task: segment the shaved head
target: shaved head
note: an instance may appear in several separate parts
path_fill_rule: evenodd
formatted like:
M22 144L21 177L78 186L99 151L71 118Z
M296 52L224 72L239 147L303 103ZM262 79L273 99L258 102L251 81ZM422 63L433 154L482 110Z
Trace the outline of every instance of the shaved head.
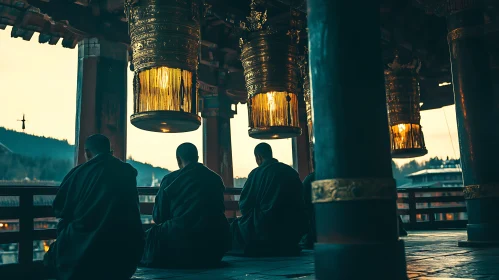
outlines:
M185 167L187 164L192 163L198 162L199 157L198 156L198 151L195 145L191 143L186 142L178 146L177 150L176 151L176 155L179 166L181 168Z
M269 144L262 142L255 147L254 151L254 155L256 156L260 156L265 159L270 159L273 157L272 150L271 146Z
M106 153L111 153L110 142L110 140L105 136L101 134L94 134L87 138L85 142L85 150L91 153L92 157L99 154Z
M255 158L258 165L261 165L265 160L272 159L273 157L272 149L270 145L266 143L262 142L255 147L254 152Z

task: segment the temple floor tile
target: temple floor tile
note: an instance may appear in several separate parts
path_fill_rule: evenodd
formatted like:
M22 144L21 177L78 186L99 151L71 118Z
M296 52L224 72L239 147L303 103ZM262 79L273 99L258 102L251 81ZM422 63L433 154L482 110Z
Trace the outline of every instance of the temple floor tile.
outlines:
M419 231L409 232L408 236L403 238L406 246L406 255L408 278L418 280L499 280L499 248L462 248L457 246L457 241L466 240L466 230L442 230L440 231ZM195 279L203 280L207 279L220 280L230 279L235 280L256 280L291 279L310 280L314 279L314 260L313 251L304 251L301 256L288 258L247 258L231 256L223 257L224 264L220 269L186 270L139 268L132 279L137 280L162 279ZM373 279L381 279L373 275Z

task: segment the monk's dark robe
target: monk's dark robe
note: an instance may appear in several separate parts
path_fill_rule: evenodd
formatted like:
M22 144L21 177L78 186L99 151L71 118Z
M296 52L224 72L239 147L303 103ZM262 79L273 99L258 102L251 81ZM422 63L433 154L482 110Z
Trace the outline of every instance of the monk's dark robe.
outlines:
M229 232L229 225L225 216L224 195L224 185L221 177L200 163L192 163L181 169L165 176L161 183L156 199L153 212L153 219L155 223L146 233L146 244L142 264L151 267L179 267L188 268L217 266L230 245Z
M136 183L137 171L130 165L121 161L110 154L101 154L87 162L72 169L62 182L53 204L55 214L60 220L57 227L57 241L53 243L45 258L45 264L52 267L60 280L107 279L129 279L134 273L142 255L144 243L144 235L140 215L138 193Z
M307 220L304 203L303 186L298 174L293 168L274 159L265 161L250 173L241 193L239 205L242 216L238 218L231 224L232 240L232 254L241 254L248 256L275 256L296 255L300 253L299 242L307 230Z
M303 182L303 192L305 203L305 209L309 223L308 231L303 237L301 243L304 248L309 249L313 249L316 241L316 237L315 216L314 207L312 201L312 182L315 181L315 171L307 176Z

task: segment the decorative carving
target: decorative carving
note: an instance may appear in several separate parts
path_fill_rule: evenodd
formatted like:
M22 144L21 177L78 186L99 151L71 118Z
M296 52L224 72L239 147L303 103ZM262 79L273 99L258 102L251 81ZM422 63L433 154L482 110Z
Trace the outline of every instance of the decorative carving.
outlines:
M291 40L296 40L296 43L299 44L300 40L300 30L294 29L290 29L292 30L287 30L289 31L285 34L291 38Z
M265 12L260 12L256 10L258 3L258 1L254 0L252 0L250 6L251 10L250 12L250 16L246 17L247 21L247 23L243 21L240 24L240 28L247 31L252 32L256 31L263 30L265 24L267 20L267 10L263 11Z
M290 37L292 41L296 41L298 45L300 41L300 33L303 28L302 23L303 22L299 19L300 14L297 10L291 9L290 14L291 19L290 20L290 29L288 30L286 35Z
M144 130L168 133L193 131L200 126L200 119L197 113L198 107L197 102L198 96L197 70L199 62L198 57L200 49L200 15L201 11L198 0L125 0L125 12L127 16L132 52L132 63L135 74L134 82L135 110L130 119L133 125Z
M390 142L392 157L397 158L405 158L421 156L427 154L423 135L420 124L420 94L419 77L418 73L422 63L416 58L411 63L401 65L398 53L396 52L394 62L388 65L390 67L385 72L385 85L390 135Z
M387 200L395 200L397 196L396 191L396 184L394 178L363 178L361 179L335 179L319 180L312 183L312 199L313 203L324 203L338 201L367 200L376 200L380 199Z
M218 87L216 86L211 85L201 81L198 81L200 91L210 95L218 95Z
M499 183L493 183L491 184L469 185L464 187L463 191L465 199L470 199L491 198L499 198Z
M301 131L299 127L297 94L298 90L298 73L297 60L298 50L296 41L300 30L292 26L287 36L285 32L279 32L266 25L266 12L256 12L256 1L251 2L251 12L247 24L242 22L243 35L240 41L241 50L241 60L244 71L245 83L249 99L248 106L250 128L249 133L251 137L261 139L273 139L293 137L300 135Z
M477 26L467 27L457 28L453 30L450 31L447 36L447 39L449 43L453 41L465 38L474 37L483 37L485 34L485 29L483 25L479 25Z
M132 50L133 50L132 61L136 71L141 71L145 69L167 65L172 68L179 68L193 72L197 71L200 40L200 32L199 11L195 0L181 0L171 1L149 0L127 0L125 3L125 10L128 19Z
M307 120L309 146L310 148L310 167L313 168L314 164L313 155L314 157L314 136L312 116L312 105L310 85L309 68L309 63L308 65L309 57L308 48L304 47L303 55L299 56L298 64L303 80L303 95L305 104Z

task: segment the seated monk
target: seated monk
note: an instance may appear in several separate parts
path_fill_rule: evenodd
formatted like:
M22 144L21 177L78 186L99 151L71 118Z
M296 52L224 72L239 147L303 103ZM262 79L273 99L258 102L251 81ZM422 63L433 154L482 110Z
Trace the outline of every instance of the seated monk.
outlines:
M273 158L271 146L266 143L260 143L255 148L254 153L258 166L250 173L241 193L239 205L242 216L236 219L231 225L233 252L235 254L241 253L247 256L281 256L298 255L300 251L299 242L307 230L308 223L305 210L303 194L303 186L298 174L293 168Z
M89 137L85 143L85 155L87 162L72 169L64 178L54 201L53 206L56 217L60 219L57 228L57 240L53 243L45 256L44 263L49 271L59 280L108 279L129 279L135 272L143 252L144 234L141 221L136 181L137 171L131 166L114 157L111 152L109 139L103 135L97 134Z
M162 181L155 202L153 213L153 219L155 223L146 233L146 244L142 264L149 267L176 268L193 268L210 267L218 265L230 245L229 238L229 225L225 216L224 195L225 188L221 177L200 163L198 163L198 151L192 143L183 143L176 149L176 157L180 169L165 176Z

